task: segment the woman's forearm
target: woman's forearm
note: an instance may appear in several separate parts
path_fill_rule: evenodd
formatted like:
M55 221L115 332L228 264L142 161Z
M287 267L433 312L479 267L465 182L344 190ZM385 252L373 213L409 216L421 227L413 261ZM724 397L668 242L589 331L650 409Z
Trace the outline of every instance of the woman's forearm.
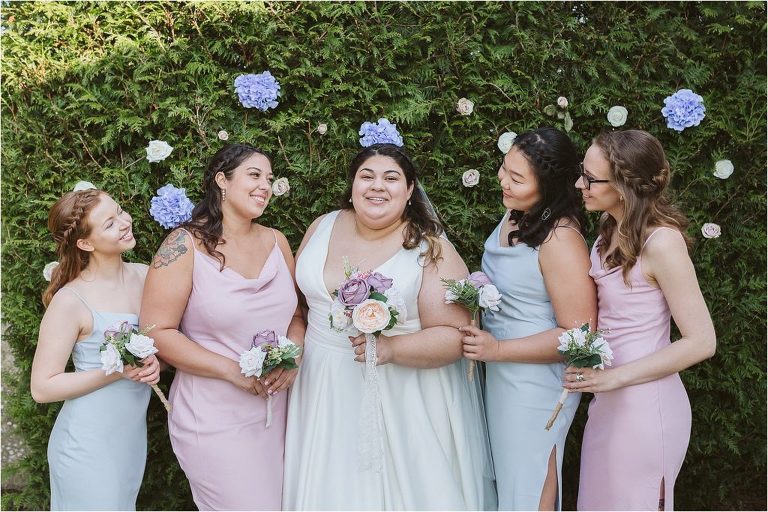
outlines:
M183 371L197 376L227 380L234 374L238 374L240 370L237 362L226 357L208 350L190 340L183 334L176 329L164 329L160 330L156 328L151 333L155 340L155 344L159 351L157 355L172 366Z
M437 368L453 363L462 357L461 332L451 326L437 326L427 328L417 332L385 338L385 343L390 344L391 354L391 363L416 368Z
M33 378L31 384L31 396L37 403L50 403L80 397L121 379L122 375L116 372L108 376L100 369L78 372L64 372L43 379Z

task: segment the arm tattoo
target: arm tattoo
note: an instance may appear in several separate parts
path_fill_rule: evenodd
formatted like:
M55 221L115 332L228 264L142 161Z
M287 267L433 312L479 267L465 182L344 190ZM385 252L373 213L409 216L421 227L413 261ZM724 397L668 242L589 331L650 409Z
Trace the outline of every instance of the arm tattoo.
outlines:
M171 264L188 251L185 244L186 234L185 230L176 230L169 235L164 241L158 250L153 260L152 267L156 269L167 266Z

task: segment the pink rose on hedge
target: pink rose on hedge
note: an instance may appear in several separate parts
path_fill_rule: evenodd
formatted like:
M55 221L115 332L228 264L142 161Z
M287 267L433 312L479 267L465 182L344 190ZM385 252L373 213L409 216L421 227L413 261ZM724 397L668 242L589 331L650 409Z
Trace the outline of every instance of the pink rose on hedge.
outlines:
M364 333L373 333L378 332L386 328L391 319L391 314L386 303L372 299L368 299L356 306L352 314L352 320L354 327Z
M361 278L351 278L342 284L342 285L338 292L338 298L341 303L346 306L355 306L363 302L369 295L369 285L367 281Z
M277 346L277 337L274 331L270 330L263 330L256 333L253 338L252 347L258 347L264 344L267 344L273 346Z
M486 285L491 284L491 281L485 273L481 271L477 271L472 273L471 273L468 279L469 281L475 288L479 288Z
M383 294L387 290L392 287L393 281L391 278L388 278L381 274L377 272L373 272L368 276L367 281L370 287L371 287L377 292Z

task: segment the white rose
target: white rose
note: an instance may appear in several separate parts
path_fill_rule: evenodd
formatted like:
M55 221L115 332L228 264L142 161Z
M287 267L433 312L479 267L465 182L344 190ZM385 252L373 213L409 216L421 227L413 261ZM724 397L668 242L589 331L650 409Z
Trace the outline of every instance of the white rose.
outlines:
M248 377L256 376L260 378L263 367L263 364L267 354L260 347L254 347L246 351L241 354L239 364L241 369L241 373Z
M517 136L518 135L514 132L509 131L502 134L498 139L497 146L502 153L505 154L509 152Z
M479 294L478 303L481 308L485 309L489 309L492 311L499 311L498 305L501 301L501 295L496 287L491 284L483 285L479 290Z
M352 324L359 330L364 333L372 333L383 330L389 323L391 319L391 315L388 307L386 303L373 299L367 299L355 307L352 313Z
M220 140L225 141L226 141L229 139L229 135L227 131L225 130L220 130L217 134L217 136Z
M622 126L626 123L628 112L626 108L622 106L614 106L609 109L607 114L607 118L610 124L614 127L618 127Z
M332 328L340 332L343 331L349 327L352 321L350 317L346 313L346 309L344 305L337 301L334 301L331 307L330 318Z
M458 298L458 296L453 290L449 289L447 289L445 295L445 303L447 304L451 304L455 302Z
M715 163L715 172L712 174L716 177L722 179L726 179L732 175L734 171L734 167L731 161L726 159L727 160L720 160Z
M80 181L74 186L73 191L79 191L92 189L96 189L95 185L93 183L86 181Z
M466 116L471 115L474 109L474 103L470 100L466 98L462 98L458 100L456 107L458 112L462 115Z
M569 103L566 97L561 96L557 99L557 103L560 108L564 109L568 107Z
M54 269L59 265L59 261L52 261L54 262L50 262L44 266L43 272L43 276L46 281L50 282L52 278L52 274Z
M600 337L593 342L593 347L598 350L601 358L601 363L593 367L594 368L604 369L605 366L612 366L611 362L613 359L613 354L612 350L607 342L604 338Z
M279 348L283 348L292 346L296 346L294 342L288 338L284 336L278 336L278 346Z
M323 135L326 133L327 133L328 127L326 123L322 123L317 126L316 130L318 134Z
M124 346L128 351L139 359L143 359L158 352L158 351L154 346L154 340L151 338L143 335L135 334L131 334L129 342Z
M462 178L462 182L465 187L471 187L476 186L479 182L480 176L479 172L475 169L470 169L463 173Z
M396 286L393 286L386 290L383 294L387 297L388 301L387 303L395 309L398 313L398 323L404 322L407 314L407 310L405 302L399 292Z
M283 195L287 193L290 189L290 185L288 179L283 177L274 181L272 185L272 191L274 196L278 197Z
M721 230L720 226L714 223L706 223L702 226L701 231L703 236L708 239L717 238L721 235Z
M120 354L113 344L108 343L105 349L100 352L101 363L106 375L109 375L115 372L123 373L124 366Z
M157 140L151 140L149 144L146 149L147 159L150 162L158 162L163 160L167 158L171 153L173 149L170 145L163 141Z

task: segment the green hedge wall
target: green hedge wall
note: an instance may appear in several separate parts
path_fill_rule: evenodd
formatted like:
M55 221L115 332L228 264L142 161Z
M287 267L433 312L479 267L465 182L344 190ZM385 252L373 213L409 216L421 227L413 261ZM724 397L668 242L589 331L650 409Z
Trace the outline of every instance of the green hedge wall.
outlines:
M564 123L543 113L560 95L568 98L574 125L571 136L584 151L595 134L610 128L605 114L612 105L624 105L630 113L626 128L641 128L656 134L668 151L677 201L692 220L693 260L718 333L719 351L713 359L683 373L695 416L690 448L677 485L676 505L682 509L763 509L766 501L766 324L765 319L766 7L764 3L501 3L172 3L2 2L2 74L3 322L20 371L4 414L17 423L29 446L29 455L14 467L27 478L27 486L2 496L3 509L48 508L47 437L60 405L35 405L29 394L29 373L41 313L42 267L54 258L54 245L46 230L47 213L54 200L80 180L89 180L111 192L134 217L139 243L130 260L149 262L165 231L148 216L148 204L156 189L168 183L185 187L195 201L204 163L221 144L216 132L227 129L231 139L260 145L274 154L275 175L290 178L291 194L273 200L264 222L284 231L295 248L312 219L334 208L346 165L357 150L360 123L386 117L397 124L415 158L426 188L470 268L478 267L483 241L503 213L495 174L502 157L495 144L500 133ZM187 484L171 452L162 407L154 399L150 407L149 459L138 507L145 509L193 509ZM232 88L236 75L270 70L283 87L279 107L266 113L242 108ZM701 125L678 133L667 128L660 113L664 98L683 87L703 95L707 114ZM578 448L584 421L585 399L569 440L564 472L565 506L574 508L578 476ZM165 139L175 150L164 162L150 164L142 156L150 139ZM726 181L712 176L715 161L730 158L736 172ZM477 188L463 188L460 175L473 167L483 176ZM722 225L722 237L704 240L699 229L707 221ZM461 96L475 102L474 113L464 117L455 110ZM328 123L326 135L314 131L319 123ZM170 374L160 384L168 389Z

